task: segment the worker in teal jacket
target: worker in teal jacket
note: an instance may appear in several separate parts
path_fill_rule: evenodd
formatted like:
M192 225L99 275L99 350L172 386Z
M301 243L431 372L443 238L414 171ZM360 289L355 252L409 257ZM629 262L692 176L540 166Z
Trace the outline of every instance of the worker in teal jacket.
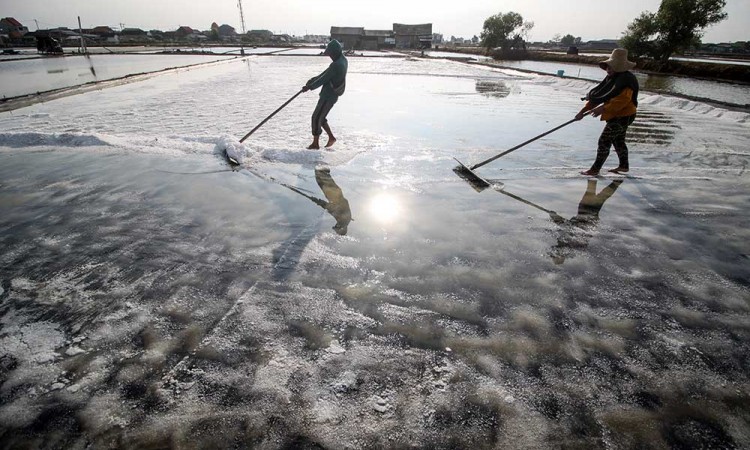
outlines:
M302 89L304 92L322 87L318 103L312 115L312 129L313 141L307 149L319 149L319 137L324 129L328 136L327 148L332 146L337 141L328 124L327 115L340 97L344 93L348 62L343 53L342 45L335 39L329 42L323 54L334 60L327 69L318 76L310 79Z

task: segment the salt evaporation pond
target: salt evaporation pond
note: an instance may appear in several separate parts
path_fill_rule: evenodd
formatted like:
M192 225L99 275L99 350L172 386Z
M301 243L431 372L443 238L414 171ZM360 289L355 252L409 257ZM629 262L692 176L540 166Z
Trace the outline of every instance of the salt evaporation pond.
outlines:
M332 151L310 151L308 124L318 93L303 94L246 141L244 169L233 173L220 156L221 147L243 135L328 64L325 58L300 56L292 58L255 57L94 91L0 114L0 438L4 447L405 448L749 448L749 292L748 115L643 92L631 139L631 175L584 179L577 173L591 163L602 122L586 118L478 170L495 185L479 193L452 172L455 157L472 164L571 119L592 83L497 70L440 60L351 59L347 90L328 118L339 140Z
M750 108L750 85L744 83L724 82L670 75L648 74L640 72L636 68L634 72L642 88L654 92L687 96L697 99L717 101L727 105L739 107L745 109ZM556 74L559 70L563 70L563 76L595 80L601 80L605 73L598 67L594 65L589 65L543 61L495 61L491 63L499 66L543 73ZM601 59L606 59L607 55L603 55Z
M130 75L161 71L166 69L184 67L228 59L234 55L140 55L136 54L116 55L96 54L88 57L78 56L31 58L0 62L0 82L0 98L8 98L75 86L84 84L121 78Z

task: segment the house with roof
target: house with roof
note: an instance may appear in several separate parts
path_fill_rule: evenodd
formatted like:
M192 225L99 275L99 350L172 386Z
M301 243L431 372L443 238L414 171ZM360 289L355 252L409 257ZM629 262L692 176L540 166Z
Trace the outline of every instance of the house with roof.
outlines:
M112 28L108 26L97 26L91 29L85 30L83 31L88 34L97 35L100 39L105 40L110 38L114 38L116 34Z
M424 24L410 25L394 23L393 26L393 31L395 39L395 47L401 49L416 49L431 48L433 36L432 33L432 23Z
M222 38L231 38L236 36L237 34L235 28L227 24L224 24L218 27L218 35Z
M330 37L339 41L345 50L378 50L390 48L417 49L430 48L433 41L432 24L407 25L394 23L392 30L367 30L362 27L343 27L331 26Z
M197 41L201 41L206 40L209 38L201 32L192 28L188 26L180 26L176 31L172 32L165 32L165 37L168 38L178 40Z
M186 37L193 34L195 32L194 31L191 27L187 26L180 26L175 32L176 36L181 37Z
M365 30L361 40L361 48L365 50L378 50L395 47L395 40L393 30Z
M149 40L147 32L139 28L123 28L119 33L119 42L124 43L130 42L132 43L137 42L141 42Z
M273 31L267 30L255 29L257 30L251 30L247 32L247 36L249 37L251 41L256 42L270 42L273 36Z
M342 27L332 26L330 31L331 39L334 39L340 42L345 50L358 49L362 49L361 45L365 30L364 27Z
M24 35L29 32L28 28L22 25L19 21L14 18L10 17L6 17L1 19L0 20L0 34L8 36L9 40L14 41L19 41L23 39Z

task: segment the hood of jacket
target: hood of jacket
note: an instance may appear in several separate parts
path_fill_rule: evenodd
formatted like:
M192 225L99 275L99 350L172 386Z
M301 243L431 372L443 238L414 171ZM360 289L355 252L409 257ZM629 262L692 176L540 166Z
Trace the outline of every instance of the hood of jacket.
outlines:
M331 56L335 58L342 54L343 50L341 43L334 39L328 43L324 52L324 56L325 55Z

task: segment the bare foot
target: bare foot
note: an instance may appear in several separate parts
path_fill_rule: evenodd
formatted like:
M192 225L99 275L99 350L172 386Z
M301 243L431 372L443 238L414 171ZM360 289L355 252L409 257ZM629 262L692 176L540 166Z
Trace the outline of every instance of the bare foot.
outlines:
M599 175L599 171L595 171L590 169L585 171L580 172L580 174L587 176L597 176Z
M629 169L627 168L618 167L610 170L609 171L609 172L617 174L621 173L625 173L629 171Z
M335 138L331 137L326 144L325 147L328 148L332 147L336 142L337 141Z
M308 146L307 149L316 150L320 149L319 145L317 144L312 144Z

